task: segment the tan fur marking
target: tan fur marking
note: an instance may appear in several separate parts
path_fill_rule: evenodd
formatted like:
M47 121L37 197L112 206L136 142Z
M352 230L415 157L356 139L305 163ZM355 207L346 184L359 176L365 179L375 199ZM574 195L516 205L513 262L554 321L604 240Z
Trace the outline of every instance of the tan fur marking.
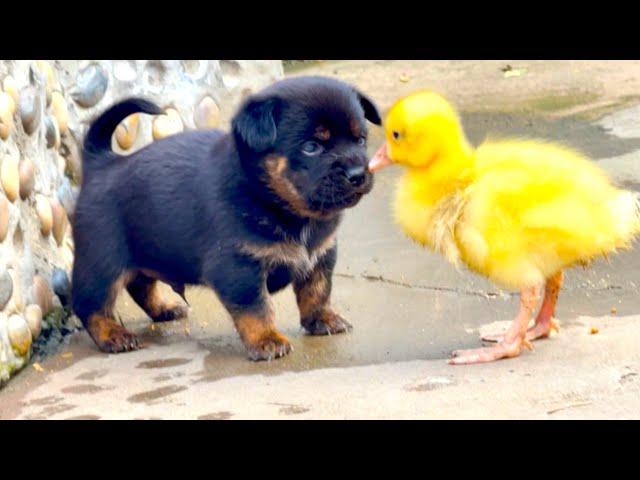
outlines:
M162 296L159 289L158 281L153 281L155 282L145 285L144 291L140 291L139 298L135 300L138 301L143 309L152 319L162 315L164 312L175 309L178 304L173 301L165 301Z
M296 297L301 317L302 318L306 318L326 306L328 302L328 285L325 277L321 272L316 272L310 282L306 284L296 292Z
M291 181L284 175L288 162L286 157L278 156L271 156L266 159L265 163L267 175L267 186L277 195L288 203L288 207L291 212L299 216L319 219L326 218L326 216L309 208L307 204Z
M246 243L241 248L242 251L249 254L255 258L265 261L272 266L279 265L288 265L295 268L306 270L310 270L312 266L309 258L304 247L298 244L282 242L267 246L258 246Z
M329 129L322 125L319 125L315 130L314 136L319 139L325 141L329 140L331 138L331 134L329 130Z
M138 270L143 274L149 277L154 278L161 281L166 283L167 281L165 277L158 272L157 271L144 268Z
M326 238L312 253L319 258L323 256L327 251L333 248L336 242L336 233L334 232L329 235Z
M334 246L336 238L334 233L326 238L317 248L309 253L303 245L292 242L281 242L266 246L259 246L246 243L240 247L241 251L261 260L265 261L272 266L281 265L286 265L302 272L310 272L315 266L318 260L330 249Z

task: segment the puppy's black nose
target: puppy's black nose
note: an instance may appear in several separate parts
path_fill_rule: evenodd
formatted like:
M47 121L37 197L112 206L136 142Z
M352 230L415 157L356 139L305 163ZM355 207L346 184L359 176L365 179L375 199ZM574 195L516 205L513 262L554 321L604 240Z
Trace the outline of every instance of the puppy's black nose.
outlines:
M367 170L366 166L354 166L349 168L345 170L345 176L353 186L360 186L366 180L366 176Z

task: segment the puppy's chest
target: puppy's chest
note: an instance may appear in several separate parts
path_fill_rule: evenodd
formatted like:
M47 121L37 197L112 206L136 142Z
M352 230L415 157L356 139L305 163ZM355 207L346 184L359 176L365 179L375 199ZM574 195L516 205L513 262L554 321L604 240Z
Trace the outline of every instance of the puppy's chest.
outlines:
M243 250L255 258L259 259L266 267L271 268L284 265L290 268L295 274L304 275L313 270L319 259L323 257L335 244L335 232L330 233L319 241L312 241L316 239L309 239L309 231L303 231L301 236L297 241L289 240L275 242L269 245L261 245L245 244Z

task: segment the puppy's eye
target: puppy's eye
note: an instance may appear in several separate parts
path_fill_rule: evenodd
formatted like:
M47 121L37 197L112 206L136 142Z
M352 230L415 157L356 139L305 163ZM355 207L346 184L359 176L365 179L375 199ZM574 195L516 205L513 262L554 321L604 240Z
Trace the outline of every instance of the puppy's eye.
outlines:
M366 138L364 137L360 137L358 140L358 144L359 146L363 146L366 145Z
M400 137L400 133L397 131L392 131L392 135L394 139L394 140L398 140Z
M302 152L306 155L310 156L314 156L318 155L324 151L324 147L317 142L313 141L308 141L303 143L301 147Z

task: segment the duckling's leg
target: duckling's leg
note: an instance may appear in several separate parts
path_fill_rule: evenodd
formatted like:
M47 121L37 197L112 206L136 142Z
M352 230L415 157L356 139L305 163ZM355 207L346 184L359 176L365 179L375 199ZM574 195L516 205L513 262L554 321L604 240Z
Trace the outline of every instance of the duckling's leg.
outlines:
M537 305L540 295L540 286L523 288L520 293L520 310L502 339L498 344L492 347L462 350L457 350L452 353L454 357L447 362L450 364L467 364L489 362L502 358L508 358L518 356L523 345L533 351L533 346L527 338L527 327L531 317Z
M534 340L540 338L545 338L549 336L552 329L559 333L559 327L553 317L555 313L555 307L560 289L562 284L563 276L563 272L561 271L548 279L545 286L545 293L543 301L533 326L527 330L527 340Z
M545 338L550 336L551 329L559 333L559 326L555 321L553 317L555 313L555 307L563 278L563 272L561 271L551 277L546 281L544 298L538 314L535 319L535 323L527 331L527 340L531 341L540 338ZM482 340L497 342L502 341L506 334L490 334L482 336Z

